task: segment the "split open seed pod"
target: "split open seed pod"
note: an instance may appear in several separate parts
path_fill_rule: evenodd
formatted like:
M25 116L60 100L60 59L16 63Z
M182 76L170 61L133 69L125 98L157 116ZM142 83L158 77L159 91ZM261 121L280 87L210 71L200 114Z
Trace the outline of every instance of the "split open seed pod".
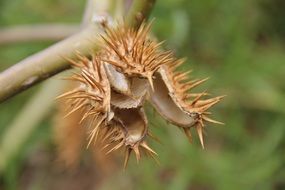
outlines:
M116 124L111 127L107 130L105 138L107 142L105 148L112 147L107 153L114 151L124 146L126 152L125 155L125 161L124 166L126 167L132 150L135 154L137 161L139 161L141 157L141 150L153 157L156 153L147 145L146 139L149 134L148 124L147 119L144 112L142 108L134 108L132 109L117 109L113 112L115 112L114 121Z
M175 125L182 127L189 140L192 141L192 136L190 130L191 126L192 127L196 128L202 146L204 149L203 135L204 121L218 124L222 124L222 123L209 118L207 115L211 114L207 110L221 100L223 96L207 99L201 99L208 94L204 92L202 93L192 93L191 90L202 83L208 79L196 80L189 80L189 76L188 76L191 71L185 72L177 71L177 69L184 61L183 59L177 60L173 59L173 60L161 66L159 70L157 77L154 82L154 91L151 95L150 99L152 103L159 113L169 121Z
M104 25L105 35L101 35L102 43L102 47L100 51L90 59L77 53L78 57L78 61L69 60L74 68L78 70L69 79L77 82L80 85L58 97L63 98L69 103L69 108L66 115L68 117L75 112L81 111L82 117L79 123L86 126L90 129L89 145L100 137L103 143L107 143L104 147L109 153L121 148L125 148L126 152L124 165L126 166L131 152L133 151L138 162L141 157L141 151L153 157L156 153L147 145L146 138L151 135L149 131L147 119L142 107L147 98L160 114L169 122L183 129L190 141L192 141L190 129L196 129L202 145L204 148L203 137L204 121L220 124L220 122L210 119L208 110L222 99L222 96L213 98L205 99L208 93L193 93L192 89L204 82L207 79L197 80L190 80L188 76L190 72L182 72L177 69L185 61L182 59L176 59L171 51L164 51L161 47L162 42L158 43L152 40L148 35L151 25L144 23L138 29L130 28L125 25L120 25L114 28Z
M122 109L136 108L142 106L144 102L148 92L150 86L146 79L142 79L135 77L129 79L130 81L130 95L127 95L119 93L115 91L112 91L111 94L111 103L114 107Z

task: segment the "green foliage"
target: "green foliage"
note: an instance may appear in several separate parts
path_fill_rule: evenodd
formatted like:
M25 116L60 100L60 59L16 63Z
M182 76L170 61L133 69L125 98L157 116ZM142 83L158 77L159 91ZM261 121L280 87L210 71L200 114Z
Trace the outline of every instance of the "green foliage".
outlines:
M147 114L151 117L152 131L162 140L162 145L154 142L152 146L159 155L160 165L156 166L152 160L144 159L138 167L133 160L129 165L128 171L120 174L121 178L110 178L109 189L119 188L124 189L125 178L132 178L128 182L133 189L215 189L219 190L238 189L257 189L261 190L274 189L278 190L285 189L285 170L284 166L285 156L285 117L285 80L284 11L285 7L281 0L251 0L247 1L223 0L211 0L207 1L191 0L158 0L151 17L156 17L152 31L161 40L167 39L166 48L175 49L177 56L188 57L188 64L183 69L194 69L193 76L201 78L209 76L212 78L202 87L215 95L226 94L226 99L212 110L216 118L226 123L224 127L216 126L208 126L206 130L206 151L199 147L197 136L193 145L189 144L183 133L173 126L169 125L149 108ZM58 22L79 22L83 11L84 1L44 0L46 1L26 0L1 1L0 25L5 26L29 23ZM26 143L19 155L19 159L13 160L4 175L5 180L4 187L16 186L25 158L34 143L42 143L46 146L51 146L50 130L45 130L45 134L40 130L36 130L32 136L41 138L33 138L33 143ZM45 43L32 44L26 43L1 47L0 56L0 69L2 70L19 60L49 45ZM2 133L34 91L33 89L0 105L0 132ZM41 129L51 124L41 124Z

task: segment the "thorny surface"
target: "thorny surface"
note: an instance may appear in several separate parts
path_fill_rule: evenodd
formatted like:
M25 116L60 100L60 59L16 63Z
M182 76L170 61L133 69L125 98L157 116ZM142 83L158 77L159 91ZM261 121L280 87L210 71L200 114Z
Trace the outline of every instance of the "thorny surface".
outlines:
M150 102L159 113L169 122L183 129L188 138L192 142L191 128L196 129L202 146L204 148L203 135L203 131L205 126L204 122L222 124L222 123L209 118L210 113L208 109L220 101L223 96L206 99L202 99L208 93L191 93L190 91L208 79L196 80L189 80L188 76L190 72L183 72L177 71L179 66L184 63L184 59L176 59L171 51L163 51L161 47L162 42L158 43L150 39L148 35L151 25L144 23L136 30L125 25L120 25L114 28L104 25L105 33L102 37L102 50L88 58L77 53L78 60L68 60L77 71L67 79L78 82L77 87L65 93L57 98L63 98L68 102L69 106L66 112L66 118L75 112L81 116L78 123L87 127L90 132L88 147L93 142L99 141L104 144L103 150L109 153L124 147L126 152L124 166L126 167L131 151L135 153L138 162L141 157L141 151L153 158L156 154L147 144L147 139L151 134L148 127L148 122L143 109L143 105L146 100Z

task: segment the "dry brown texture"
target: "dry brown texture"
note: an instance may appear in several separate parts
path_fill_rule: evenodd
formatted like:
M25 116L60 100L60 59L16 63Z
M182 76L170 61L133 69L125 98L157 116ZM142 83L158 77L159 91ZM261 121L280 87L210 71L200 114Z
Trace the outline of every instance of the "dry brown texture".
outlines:
M93 56L91 60L79 54L78 55L79 61L69 60L73 66L79 68L80 70L79 72L75 72L71 77L66 78L66 79L79 82L81 84L71 91L65 93L57 98L64 98L70 104L70 108L65 117L69 117L73 113L77 111L82 111L82 116L79 124L85 123L91 129L88 146L89 146L91 142L97 138L101 125L105 122L107 122L112 119L112 114L110 106L110 99L111 97L110 86L105 70L104 65L102 64L99 56Z
M109 146L113 146L107 153L107 154L120 148L124 146L126 152L125 157L124 168L127 165L131 151L134 151L138 163L141 157L140 149L143 149L143 151L153 157L157 154L147 145L146 138L149 135L147 119L144 112L142 108L139 109L115 109L115 116L114 120L115 124L106 131L107 132L104 139L106 139L107 145L103 148L108 148Z
M206 81L208 79L194 80L189 80L189 74L192 71L185 72L177 71L177 69L180 65L184 63L183 59L178 60L174 60L171 62L162 66L159 71L169 91L169 94L177 106L185 113L190 117L194 119L195 122L193 126L196 128L202 146L204 149L203 134L203 129L205 126L204 121L217 124L224 124L214 120L208 117L211 113L206 111L211 107L219 102L224 96L219 96L214 98L204 99L202 97L209 95L205 92L199 93L191 93L190 91L194 88ZM187 127L183 127L183 130L191 142L192 140L192 136L190 130L191 125Z
M80 83L78 87L60 96L59 98L65 98L71 104L71 110L67 111L67 116L78 110L82 110L82 117L78 124L87 125L91 130L89 144L99 138L99 142L103 147L107 154L112 152L121 148L125 148L125 167L127 165L130 154L133 151L138 162L140 160L142 151L153 157L157 154L150 148L146 142L147 137L151 136L149 132L148 123L142 106L147 98L162 116L173 124L182 128L191 142L192 140L190 129L195 128L199 136L203 148L204 146L203 137L204 121L219 124L221 123L211 119L206 115L210 115L208 109L220 101L223 96L207 99L202 99L208 93L192 93L191 90L207 80L189 80L188 76L190 72L181 72L176 70L185 60L175 58L171 52L161 50L161 43L154 42L148 36L151 24L143 24L136 30L123 25L113 28L104 25L106 34L102 37L103 41L102 50L90 59L78 54L78 61L69 60L78 71L68 79L76 81Z
M154 73L158 70L160 66L170 61L172 54L171 50L166 52L160 51L160 47L162 43L157 43L149 39L148 35L151 25L143 23L137 30L130 28L125 25L121 25L113 29L106 26L106 35L102 37L105 43L104 49L103 60L106 62L115 66L120 72L125 74L128 76L143 77L148 79L151 86L153 89L153 77Z

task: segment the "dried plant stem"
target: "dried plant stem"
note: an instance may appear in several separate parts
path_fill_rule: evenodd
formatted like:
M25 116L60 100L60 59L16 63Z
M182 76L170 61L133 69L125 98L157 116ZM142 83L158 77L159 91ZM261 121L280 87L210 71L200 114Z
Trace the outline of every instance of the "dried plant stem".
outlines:
M92 41L98 32L97 28L92 23L80 32L46 49L23 60L6 70L0 73L0 102L1 102L15 95L39 82L56 74L70 67L66 61L62 57L62 56L70 58L74 57L74 51L79 50L83 54L88 54L91 48L92 50L96 44ZM130 10L130 14L127 14L126 20L133 25L138 25L143 19L147 17L154 3L154 0L135 0ZM96 0L93 0L94 7L100 1ZM95 8L91 10L99 10ZM88 16L85 17L89 18Z
M78 25L58 24L41 24L39 25L27 25L17 26L6 28L0 30L0 45L2 45L22 42L41 41L49 41L51 40L56 41L61 40L79 31L79 27Z

